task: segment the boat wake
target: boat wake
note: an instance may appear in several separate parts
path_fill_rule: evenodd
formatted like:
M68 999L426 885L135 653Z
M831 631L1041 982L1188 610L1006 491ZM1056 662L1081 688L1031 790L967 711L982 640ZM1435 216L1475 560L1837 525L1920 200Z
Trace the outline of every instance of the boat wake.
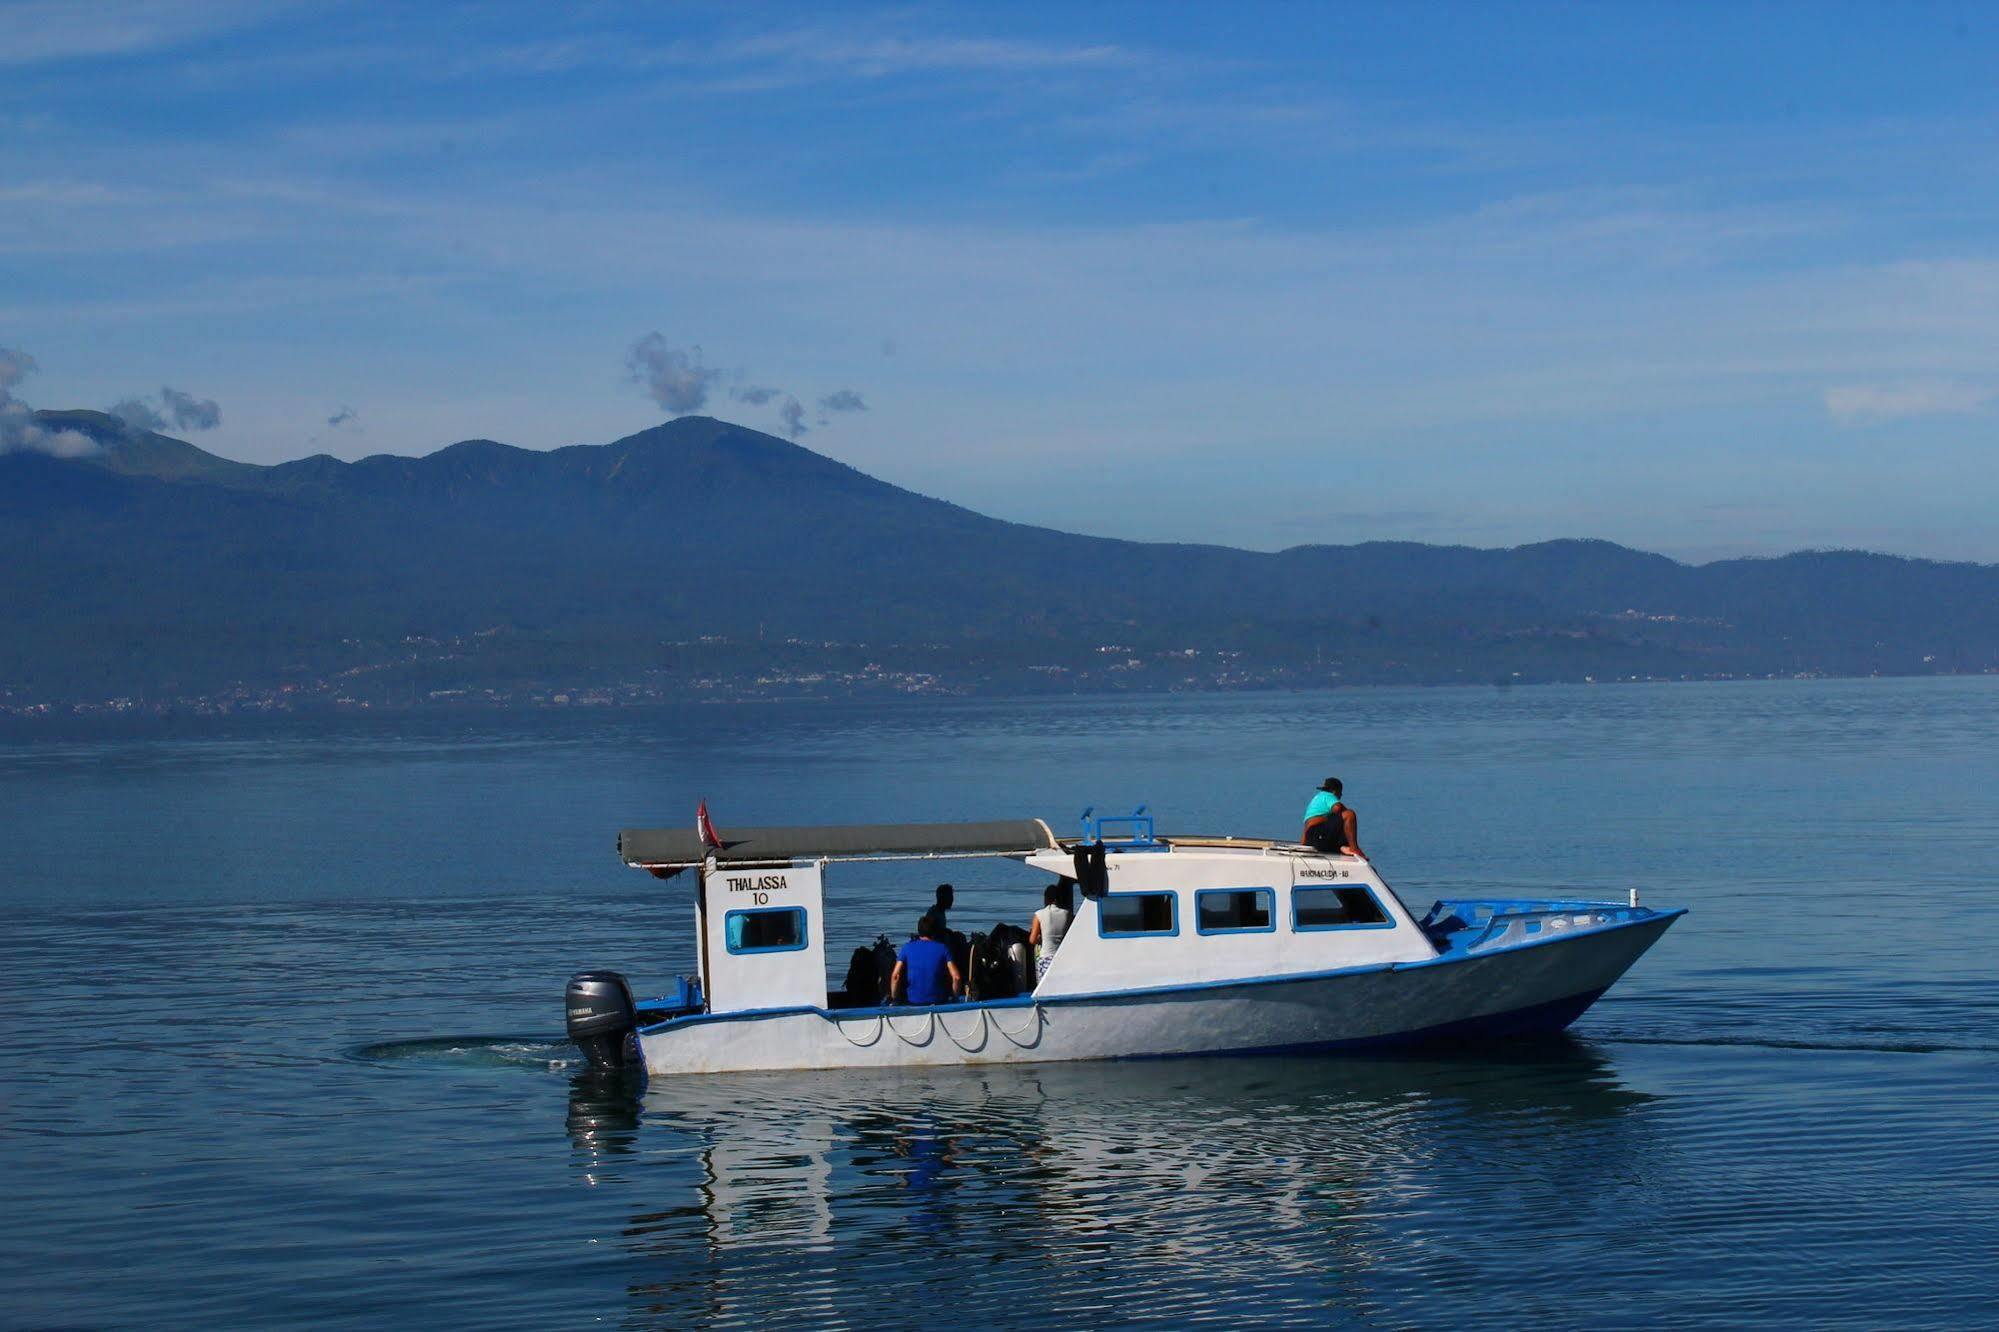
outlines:
M565 1039L533 1035L461 1035L378 1042L355 1047L346 1053L350 1059L368 1063L466 1068L519 1068L570 1073L580 1064L575 1046Z
M1999 1053L1998 1045L1915 1040L1901 1041L1831 1040L1746 1036L1703 1036L1699 1037L1624 1035L1589 1033L1588 1039L1595 1043L1610 1045L1623 1044L1710 1047L1726 1047L1854 1053L1924 1054L1949 1053Z

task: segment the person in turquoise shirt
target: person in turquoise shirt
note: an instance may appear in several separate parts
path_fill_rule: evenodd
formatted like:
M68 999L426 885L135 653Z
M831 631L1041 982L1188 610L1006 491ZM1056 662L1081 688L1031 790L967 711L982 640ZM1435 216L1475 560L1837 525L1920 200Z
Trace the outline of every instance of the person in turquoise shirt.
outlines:
M1357 857L1361 855L1357 839L1357 815L1343 801L1343 786L1339 778L1328 777L1312 797L1306 809L1302 841L1317 850L1334 851Z

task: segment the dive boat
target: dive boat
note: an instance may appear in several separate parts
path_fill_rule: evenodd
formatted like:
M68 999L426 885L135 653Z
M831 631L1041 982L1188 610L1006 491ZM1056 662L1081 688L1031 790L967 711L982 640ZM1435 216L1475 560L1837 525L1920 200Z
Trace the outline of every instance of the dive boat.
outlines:
M1350 1050L1447 1042L1480 1042L1558 1032L1574 1021L1685 912L1642 907L1634 890L1625 901L1445 899L1418 918L1365 858L1266 839L1156 834L1142 807L1138 814L1085 819L1082 837L1058 838L1044 821L742 829L723 839L708 829L622 831L618 845L625 864L668 878L690 870L699 971L659 997L637 1001L620 973L588 970L571 978L566 997L568 1031L595 1068L642 1068L651 1075ZM989 985L971 999L926 1006L886 1003L875 986L828 988L824 876L834 863L1005 858L1075 889L1075 911L1059 947L1038 979L1024 968L1016 992Z

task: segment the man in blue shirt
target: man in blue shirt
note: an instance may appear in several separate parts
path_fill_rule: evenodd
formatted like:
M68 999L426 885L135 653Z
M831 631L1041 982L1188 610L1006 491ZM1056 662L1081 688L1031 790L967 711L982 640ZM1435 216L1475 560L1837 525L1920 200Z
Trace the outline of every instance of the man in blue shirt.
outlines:
M891 1002L907 982L907 1002L913 1005L950 1003L963 988L963 979L947 945L936 938L942 931L933 916L927 914L918 922L917 937L904 944L898 952L890 986Z

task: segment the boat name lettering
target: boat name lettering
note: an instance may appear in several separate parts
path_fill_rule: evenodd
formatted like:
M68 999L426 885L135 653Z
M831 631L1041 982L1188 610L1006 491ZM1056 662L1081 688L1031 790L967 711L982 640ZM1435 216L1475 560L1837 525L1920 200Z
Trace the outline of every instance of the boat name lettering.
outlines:
M1313 879L1347 879L1351 877L1351 871L1345 870L1301 868L1297 872L1297 877Z
M759 892L785 890L788 886L786 876L782 874L769 874L758 876L727 876L724 881L729 892Z

